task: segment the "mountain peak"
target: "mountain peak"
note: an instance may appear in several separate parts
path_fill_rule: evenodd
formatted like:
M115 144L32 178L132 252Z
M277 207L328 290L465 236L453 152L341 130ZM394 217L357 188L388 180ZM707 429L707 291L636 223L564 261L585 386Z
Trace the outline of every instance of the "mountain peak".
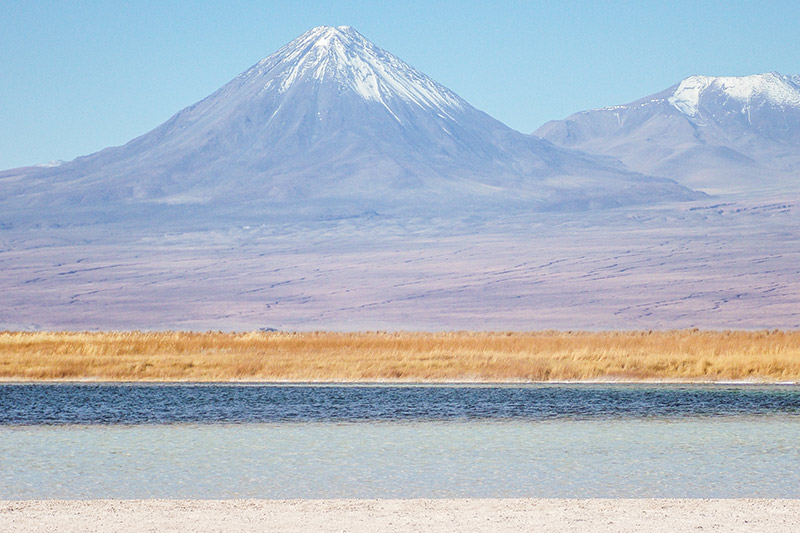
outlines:
M425 108L441 110L447 115L447 110L462 109L467 105L460 97L392 54L378 47L351 26L318 26L301 35L239 76L240 79L264 82L264 89L276 89L280 93L288 92L297 85L305 82L316 83L332 83L367 100L378 102L389 108L388 101L398 98Z
M310 43L313 47L327 49L338 46L347 47L370 42L365 37L352 27L348 26L318 26L309 30L291 42L300 42L300 44L306 45Z
M800 107L800 76L785 76L775 72L739 77L727 77L691 76L681 81L667 101L682 113L690 117L696 116L699 112L701 97L710 93L741 102L745 108L755 103L757 105L766 103L777 107Z
M318 38L328 38L333 36L344 37L355 37L357 36L366 39L359 32L352 27L347 25L333 26L322 25L310 29L303 34L300 38L306 37L307 36L311 38L317 37Z

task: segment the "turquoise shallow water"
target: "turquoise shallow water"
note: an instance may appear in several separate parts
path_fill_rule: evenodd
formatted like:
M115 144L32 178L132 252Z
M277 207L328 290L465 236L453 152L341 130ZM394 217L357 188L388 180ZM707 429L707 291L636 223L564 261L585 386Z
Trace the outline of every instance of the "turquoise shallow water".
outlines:
M800 497L800 421L783 417L735 418L726 419L561 421L473 421L451 422L301 423L215 425L61 426L7 427L0 429L0 499L82 498L390 498L441 497Z
M743 497L800 498L800 387L696 386L575 386L435 387L147 385L1 385L0 390L0 499L83 498L324 498L507 497Z

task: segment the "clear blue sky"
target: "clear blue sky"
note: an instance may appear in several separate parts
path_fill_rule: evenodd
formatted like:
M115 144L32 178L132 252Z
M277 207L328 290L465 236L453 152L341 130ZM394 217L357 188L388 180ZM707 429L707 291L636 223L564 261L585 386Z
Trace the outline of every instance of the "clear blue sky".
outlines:
M156 126L182 108L202 98L306 30L316 25L349 25L506 124L528 134L544 122L584 109L624 103L657 92L692 74L739 75L767 72L800 73L800 1L551 1L421 1L387 2L369 1L287 2L247 1L209 2L4 0L0 14L0 169L74 157L124 143Z

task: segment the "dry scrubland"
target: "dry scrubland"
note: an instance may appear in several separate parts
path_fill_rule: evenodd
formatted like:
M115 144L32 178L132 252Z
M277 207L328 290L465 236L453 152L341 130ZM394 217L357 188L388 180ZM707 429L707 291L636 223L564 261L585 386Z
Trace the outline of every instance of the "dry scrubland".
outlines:
M0 378L13 380L142 380L165 381L285 380L294 381L452 381L645 380L709 380L800 381L800 331L730 331L718 332L682 330L661 332L494 332L402 333L371 332L357 333L293 333L271 332L230 333L212 332L0 332Z

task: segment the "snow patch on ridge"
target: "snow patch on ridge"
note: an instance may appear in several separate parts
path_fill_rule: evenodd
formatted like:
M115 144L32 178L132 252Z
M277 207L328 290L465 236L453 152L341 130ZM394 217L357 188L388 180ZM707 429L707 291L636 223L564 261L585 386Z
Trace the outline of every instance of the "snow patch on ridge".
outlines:
M46 168L51 168L60 166L66 162L62 160L53 160L48 162L39 164L34 166L36 166Z

